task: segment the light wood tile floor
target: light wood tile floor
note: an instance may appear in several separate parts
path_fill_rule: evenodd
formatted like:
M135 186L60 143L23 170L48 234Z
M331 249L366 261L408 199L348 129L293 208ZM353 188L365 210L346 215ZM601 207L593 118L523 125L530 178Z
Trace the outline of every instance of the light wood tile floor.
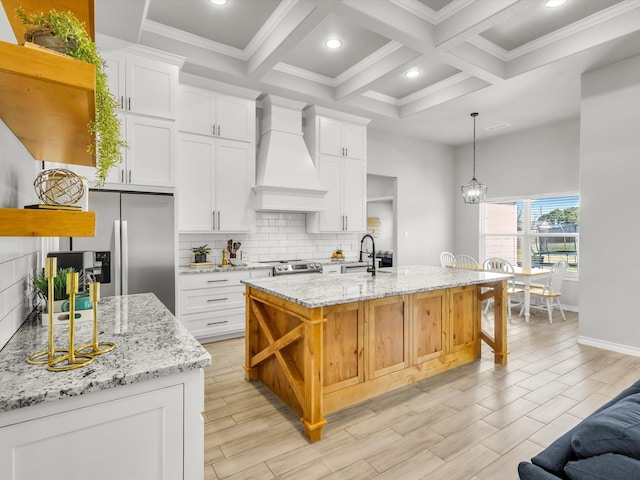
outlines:
M508 327L509 363L505 366L494 365L489 347L483 344L481 360L328 415L322 441L310 445L304 437L299 419L261 384L243 380L244 338L204 345L212 356L212 365L205 370L205 479L254 480L280 479L301 480L327 479L332 480L486 480L517 479L516 464L530 458L610 398L639 378L640 358L628 356L577 344L578 314L569 312L565 323L555 311L553 324L548 324L546 312L534 315L528 325L516 317Z

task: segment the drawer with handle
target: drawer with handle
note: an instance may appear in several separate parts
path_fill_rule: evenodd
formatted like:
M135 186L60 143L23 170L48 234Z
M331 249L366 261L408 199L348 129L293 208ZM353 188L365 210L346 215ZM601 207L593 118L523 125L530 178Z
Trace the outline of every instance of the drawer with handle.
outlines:
M186 325L189 331L197 338L212 336L232 332L243 331L245 327L245 323L244 310L231 310L227 311L223 311L206 314L191 315L186 318Z
M180 275L180 290L187 290L209 288L216 288L234 286L244 287L240 280L245 280L250 278L250 272L246 271L211 273L202 273L186 274Z
M186 315L210 311L225 310L236 308L244 308L245 304L245 299L243 294L244 290L242 287L234 286L228 287L200 289L196 290L189 290L181 292L181 312Z

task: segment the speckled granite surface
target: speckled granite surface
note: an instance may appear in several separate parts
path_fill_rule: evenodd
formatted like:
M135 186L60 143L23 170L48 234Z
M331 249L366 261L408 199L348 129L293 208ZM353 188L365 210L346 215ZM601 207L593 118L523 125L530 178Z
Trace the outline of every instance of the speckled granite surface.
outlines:
M206 366L211 363L211 356L194 337L174 317L152 293L103 298L98 305L99 341L112 341L117 347L111 352L98 356L92 364L75 370L64 372L49 372L44 365L29 365L26 360L32 354L46 349L48 342L48 326L41 326L38 314L28 320L0 352L0 412L119 386L148 380ZM75 333L76 347L92 341L92 321L76 323ZM54 326L55 348L65 348L68 344L68 326Z
M417 265L379 269L375 278L369 273L342 275L320 275L316 274L296 275L288 275L270 278L246 280L242 282L258 289L309 308L394 296L482 283L509 278L512 276L505 274L443 268Z
M224 267L215 265L210 267L198 267L180 266L178 270L180 274L207 273L214 272L224 272L248 270L267 269L268 270L274 267L263 263L250 262L243 266L226 266ZM356 259L346 259L342 261L334 261L330 259L308 259L311 261L319 263L323 265L338 264L354 264L361 263Z
M225 267L214 265L210 267L198 267L180 266L178 270L179 274L187 274L202 273L219 272L242 271L250 270L265 269L269 270L273 267L260 263L255 263L251 262L243 266L225 266Z

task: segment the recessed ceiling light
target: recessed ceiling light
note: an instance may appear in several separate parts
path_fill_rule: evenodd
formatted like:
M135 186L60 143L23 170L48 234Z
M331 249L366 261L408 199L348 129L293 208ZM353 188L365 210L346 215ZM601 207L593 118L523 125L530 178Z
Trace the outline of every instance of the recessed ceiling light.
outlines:
M326 41L325 44L326 47L332 49L336 49L341 47L343 43L340 39L333 38Z
M212 4L219 5L224 5L229 1L227 0L209 0Z
M568 0L546 0L545 5L545 6L549 8L553 8L558 7L564 4Z
M411 69L406 72L405 71L405 76L409 78L413 78L416 77L420 75L420 71L417 69Z

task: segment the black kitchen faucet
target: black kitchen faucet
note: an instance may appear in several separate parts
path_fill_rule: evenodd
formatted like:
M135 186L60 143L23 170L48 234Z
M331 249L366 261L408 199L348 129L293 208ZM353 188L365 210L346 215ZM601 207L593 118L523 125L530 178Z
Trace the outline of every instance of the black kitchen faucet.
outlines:
M363 260L363 253L369 253L369 256L372 260L372 266L367 268L367 272L372 273L372 277L376 275L376 259L375 242L373 238L370 234L367 234L362 237L361 242L359 257L359 261L362 262ZM372 245L372 251L370 252L363 251L363 245L366 238L370 238Z

